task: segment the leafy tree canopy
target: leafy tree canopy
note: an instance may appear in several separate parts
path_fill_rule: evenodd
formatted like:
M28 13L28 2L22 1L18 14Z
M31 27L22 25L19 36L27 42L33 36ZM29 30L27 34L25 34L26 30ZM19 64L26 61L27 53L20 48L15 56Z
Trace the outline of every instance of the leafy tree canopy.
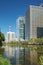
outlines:
M11 65L9 61L10 60L4 59L4 58L0 56L0 65Z
M40 56L40 64L43 65L43 56Z
M1 31L0 33L0 41L4 41L5 39L4 35Z

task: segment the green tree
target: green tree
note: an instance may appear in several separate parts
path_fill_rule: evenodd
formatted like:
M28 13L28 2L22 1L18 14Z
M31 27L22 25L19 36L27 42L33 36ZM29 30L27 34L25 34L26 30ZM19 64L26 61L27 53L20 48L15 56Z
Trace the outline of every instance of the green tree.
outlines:
M0 46L2 46L2 43L5 39L5 37L3 33L1 31L0 33Z
M1 56L0 57L0 65L11 65L9 60L5 59Z
M39 60L40 58L40 64L43 65L43 56L40 56Z

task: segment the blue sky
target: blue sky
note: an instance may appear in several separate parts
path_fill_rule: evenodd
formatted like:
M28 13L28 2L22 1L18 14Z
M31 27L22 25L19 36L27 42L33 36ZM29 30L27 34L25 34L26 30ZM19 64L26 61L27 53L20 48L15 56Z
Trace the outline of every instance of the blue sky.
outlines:
M16 32L16 19L20 16L24 16L26 11L30 4L31 5L41 5L39 4L43 3L43 0L0 0L0 26L1 30L5 35L9 30L9 25L11 25L11 28L13 32Z

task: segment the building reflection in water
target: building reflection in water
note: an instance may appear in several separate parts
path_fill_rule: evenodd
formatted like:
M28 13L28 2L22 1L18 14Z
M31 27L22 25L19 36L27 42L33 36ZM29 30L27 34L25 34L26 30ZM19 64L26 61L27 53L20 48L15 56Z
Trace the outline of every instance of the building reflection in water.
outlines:
M21 48L17 47L16 48L5 46L7 47L3 47L5 48L3 55L3 57L9 59L10 60L12 65L40 65L38 61L38 52L34 50L30 50L30 48L25 48L19 47ZM34 45L34 47L35 47L35 46ZM40 51L39 50L39 52L40 52ZM43 54L42 53L42 55L43 55Z

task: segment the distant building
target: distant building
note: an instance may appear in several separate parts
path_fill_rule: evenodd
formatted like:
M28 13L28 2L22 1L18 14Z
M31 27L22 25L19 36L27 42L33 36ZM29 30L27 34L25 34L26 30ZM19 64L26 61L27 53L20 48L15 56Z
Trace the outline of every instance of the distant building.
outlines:
M25 20L26 18L25 27L25 39L36 38L38 38L43 37L43 5L42 4L39 6L30 5L26 13Z
M11 32L11 26L9 26L9 32L7 32L6 38L6 42L10 42L15 40L15 36L14 38L15 34L14 32Z
M16 33L18 41L19 40L24 40L25 38L25 17L18 17L17 21L16 22L17 26L16 24L16 32L18 33Z
M7 42L14 41L14 32L7 32Z

